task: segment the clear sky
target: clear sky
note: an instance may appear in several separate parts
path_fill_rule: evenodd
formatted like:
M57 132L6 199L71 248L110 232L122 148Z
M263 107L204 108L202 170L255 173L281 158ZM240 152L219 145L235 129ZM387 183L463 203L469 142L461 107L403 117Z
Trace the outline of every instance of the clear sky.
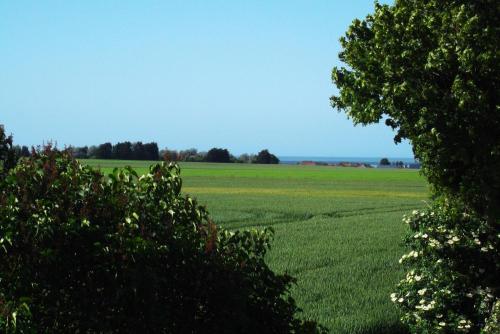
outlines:
M327 156L412 157L409 143L394 145L392 131L383 124L365 127L354 127L344 114L336 112L329 104L329 97L337 91L330 79L332 66L338 65L339 38L354 18L362 18L373 9L373 0L332 1L215 0L109 1L105 0L67 1L6 1L0 1L0 120L13 135L15 142L22 145L37 145L48 139L56 140L59 145L87 145L128 140L133 141L157 141L159 146L177 149L223 147L235 154L254 153L265 148L278 155Z

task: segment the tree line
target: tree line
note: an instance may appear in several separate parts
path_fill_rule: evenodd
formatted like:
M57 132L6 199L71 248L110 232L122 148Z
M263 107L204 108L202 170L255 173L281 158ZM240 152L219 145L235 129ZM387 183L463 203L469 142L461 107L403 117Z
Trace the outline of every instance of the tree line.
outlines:
M155 161L160 160L178 162L208 162L233 163L279 164L280 160L266 149L261 150L258 154L243 154L236 156L230 153L228 149L224 148L213 148L206 152L192 148L184 150L176 150L165 148L160 151L156 142L145 143L125 141L114 144L107 142L99 145L76 147L78 146L69 146L68 149L76 159L106 159L129 160L148 160ZM27 146L17 146L13 146L16 157L28 157L32 153Z
M160 156L158 146L155 142L146 143L125 141L126 142L119 142L113 145L109 142L104 143L96 146L70 147L69 148L75 158L82 159L92 158L95 159L108 159L131 160L160 160Z
M178 151L167 149L160 151L163 160L168 161L180 161L203 162L239 163L275 164L279 164L280 160L266 149L261 150L258 154L242 154L237 157L230 153L229 150L222 148L213 148L206 152L199 152L193 148L191 149Z

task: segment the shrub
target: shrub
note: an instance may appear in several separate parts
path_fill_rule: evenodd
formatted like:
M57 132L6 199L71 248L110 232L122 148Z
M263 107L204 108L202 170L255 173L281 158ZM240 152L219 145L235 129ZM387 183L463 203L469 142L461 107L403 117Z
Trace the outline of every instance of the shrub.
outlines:
M489 318L486 319L486 323L483 331L482 334L491 334L500 333L500 300L497 299L494 306L493 305L492 311Z
M293 277L273 273L263 260L272 235L272 230L232 232L216 227L211 221L206 210L193 199L181 195L181 181L178 165L161 163L151 166L148 173L139 177L130 167L105 176L99 171L80 164L67 153L48 148L20 162L3 181L0 196L0 326L7 333L56 333L60 332L101 333L301 333L319 331L314 323L296 319L297 305L288 293Z
M408 268L407 276L399 283L397 291L391 295L391 300L404 310L403 321L410 325L414 333L449 333L456 332L479 333L489 321L493 327L494 305L499 303L498 274L500 267L500 255L498 251L500 244L500 235L483 219L459 203L446 200L439 200L426 210L414 212L402 220L409 224L411 232L405 240L411 251L399 260Z

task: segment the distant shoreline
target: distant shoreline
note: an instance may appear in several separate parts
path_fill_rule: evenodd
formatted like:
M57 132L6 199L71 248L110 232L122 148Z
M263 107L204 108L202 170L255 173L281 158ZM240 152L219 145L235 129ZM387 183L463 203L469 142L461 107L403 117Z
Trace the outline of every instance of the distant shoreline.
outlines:
M326 157L300 156L277 156L280 160L280 164L297 164L306 161L324 163L330 164L347 163L353 163L373 165L379 165L380 160L384 157ZM411 164L416 163L415 158L391 157L387 157L390 162L392 163L401 161L405 164Z

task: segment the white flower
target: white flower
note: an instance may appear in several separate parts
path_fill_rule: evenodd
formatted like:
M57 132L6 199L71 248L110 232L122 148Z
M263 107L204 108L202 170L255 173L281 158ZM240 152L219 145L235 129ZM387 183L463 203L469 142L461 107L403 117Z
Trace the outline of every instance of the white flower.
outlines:
M488 252L488 248L484 247L482 247L481 250L483 252Z
M451 239L455 242L458 242L460 239L456 236L455 236Z
M447 325L446 324L445 322L439 322L439 324L438 325L442 327Z
M419 290L418 289L418 294L421 296L425 294L427 290L428 289L424 288Z
M399 303L402 303L404 300L404 298L400 297L398 300Z
M415 278L415 282L416 280L417 282L421 280L422 278L423 277L416 275L418 276L413 277Z

